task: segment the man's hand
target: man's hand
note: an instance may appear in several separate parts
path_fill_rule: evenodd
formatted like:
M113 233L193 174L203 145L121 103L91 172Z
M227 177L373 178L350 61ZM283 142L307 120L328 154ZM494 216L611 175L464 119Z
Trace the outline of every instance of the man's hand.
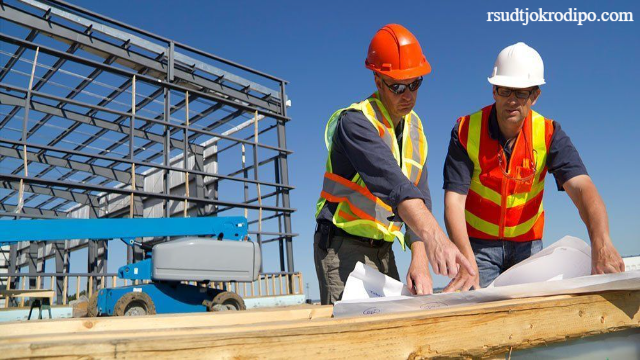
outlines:
M428 267L426 251L424 245L421 241L417 241L411 245L412 258L406 279L408 288L413 295L424 295L433 293L432 286L432 281Z
M472 275L476 273L468 261L461 253L458 249L446 236L431 213L426 207L423 200L419 199L407 199L398 204L399 215L403 220L419 237L425 245L428 258L434 272L439 275L444 275L451 278L455 277L458 272L458 266L463 267Z
M434 272L439 275L447 276L453 279L458 273L459 267L465 269L470 275L474 276L478 273L471 265L454 244L454 243L450 241L442 231L438 227L438 230L430 240L425 241L429 260Z
M591 274L600 274L624 272L625 268L624 262L618 252L612 244L611 239L606 239L602 241L592 241L592 259Z
M444 293L458 291L456 290L468 291L472 287L477 290L480 289L479 280L479 274L476 262L472 253L469 261L475 271L475 275L471 275L465 268L460 268L458 273L456 276L443 290Z
M569 196L576 206L583 221L587 227L591 241L592 253L592 274L599 274L623 272L625 268L623 260L613 245L609 233L608 217L604 203L590 177L586 175L578 175L565 182L563 186Z

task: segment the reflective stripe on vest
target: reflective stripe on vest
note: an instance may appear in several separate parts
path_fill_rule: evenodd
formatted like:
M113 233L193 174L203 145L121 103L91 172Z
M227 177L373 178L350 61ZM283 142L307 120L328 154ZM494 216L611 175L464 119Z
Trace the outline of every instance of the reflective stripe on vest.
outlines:
M404 117L405 123L402 142L402 155L398 146L394 128L387 111L375 95L361 102L335 112L331 117L325 129L325 141L329 153L321 195L316 207L316 218L327 200L339 204L333 216L333 224L353 235L393 242L397 237L404 249L404 236L401 232L402 223L390 221L394 216L391 207L370 192L358 174L352 179L346 179L332 173L331 156L331 145L336 126L342 112L346 110L357 110L363 113L389 148L405 176L415 185L419 183L422 169L427 157L428 148L421 121L414 111Z
M550 121L532 110L526 119L523 127L514 144L511 159L508 166L505 156L500 150L500 146L496 140L491 139L488 130L489 117L492 106L488 106L480 111L461 119L459 134L468 128L465 146L468 154L474 165L474 169L465 208L467 227L470 237L486 239L505 239L519 241L526 241L542 238L544 215L542 200L544 189L544 180L547 172L546 163L549 142L553 127ZM498 157L502 158L502 170ZM504 170L509 176L503 175Z

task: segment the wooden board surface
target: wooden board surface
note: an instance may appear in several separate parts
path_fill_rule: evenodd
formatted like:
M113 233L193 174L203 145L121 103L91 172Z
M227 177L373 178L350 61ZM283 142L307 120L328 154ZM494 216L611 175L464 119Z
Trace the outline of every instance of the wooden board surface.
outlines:
M28 289L11 289L7 290L3 288L0 292L0 297L33 297L48 298L52 298L55 296L55 292L52 290Z
M59 332L47 334L53 327L30 334L19 329L10 336L3 335L10 328L0 327L0 357L77 357L112 358L116 357L139 358L171 358L182 357L205 358L345 358L415 358L453 356L485 356L562 341L569 339L633 328L640 330L640 291L617 291L594 294L511 300L447 309L335 319L327 317L327 307L318 307L317 317L312 316L314 310L302 309L276 310L241 314L250 316L234 322L228 314L210 314L120 319L88 319L96 323L89 329L75 328L78 320L56 322L64 325ZM13 324L15 329L30 324ZM161 324L155 329L151 324Z
M130 317L107 317L42 320L35 322L14 322L0 323L0 343L8 337L19 337L52 336L70 334L80 334L96 333L100 334L111 331L118 332L144 332L150 330L189 328L210 328L215 327L224 328L234 325L248 325L271 322L306 320L320 318L331 318L333 306L324 306L303 305L280 308L256 309L238 312L170 314L150 316ZM143 336L154 334L149 332L137 336Z

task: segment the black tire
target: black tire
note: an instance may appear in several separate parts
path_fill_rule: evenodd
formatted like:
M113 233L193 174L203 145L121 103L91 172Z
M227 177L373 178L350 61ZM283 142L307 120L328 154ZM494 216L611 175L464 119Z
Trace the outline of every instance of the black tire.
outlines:
M131 292L122 296L116 303L114 309L114 316L131 316L154 315L156 314L156 309L154 304L149 295L143 292Z
M207 307L209 311L213 312L224 311L235 311L246 310L245 304L242 298L236 293L227 291L223 291L216 295L211 302L210 301Z
M87 307L87 317L96 317L100 315L98 315L97 302L99 291L96 291L90 298Z

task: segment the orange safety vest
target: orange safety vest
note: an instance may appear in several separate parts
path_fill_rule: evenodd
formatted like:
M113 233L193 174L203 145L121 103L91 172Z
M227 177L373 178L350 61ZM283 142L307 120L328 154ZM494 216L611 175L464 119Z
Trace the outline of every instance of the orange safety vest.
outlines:
M358 173L351 179L346 179L332 172L331 157L332 138L340 116L343 111L352 109L361 111L376 130L378 134L388 146L402 172L413 184L418 185L427 156L428 148L421 121L416 113L412 111L404 117L405 121L401 154L397 142L394 127L386 109L375 92L370 98L337 111L330 117L325 130L325 143L329 151L321 194L316 206L316 218L326 201L339 203L332 219L334 225L353 235L393 242L397 237L404 249L404 236L400 231L403 223L388 220L394 217L391 207L369 191Z
M489 119L493 104L471 115L458 119L458 130L460 142L467 152L474 166L469 192L466 199L465 211L466 223L469 236L481 239L495 239L517 241L530 241L542 238L544 223L543 197L545 177L547 173L546 160L554 128L552 121L533 111L525 118L523 127L515 141L508 167L506 157L499 142L491 138L489 131Z

